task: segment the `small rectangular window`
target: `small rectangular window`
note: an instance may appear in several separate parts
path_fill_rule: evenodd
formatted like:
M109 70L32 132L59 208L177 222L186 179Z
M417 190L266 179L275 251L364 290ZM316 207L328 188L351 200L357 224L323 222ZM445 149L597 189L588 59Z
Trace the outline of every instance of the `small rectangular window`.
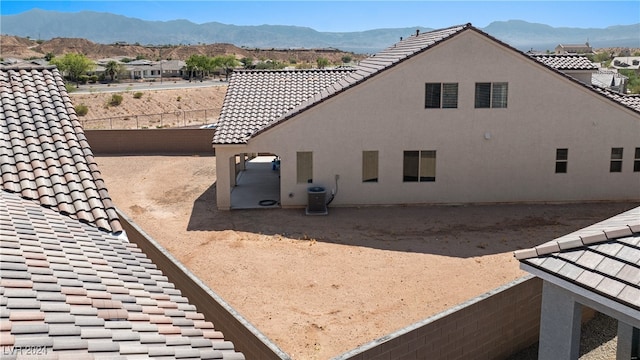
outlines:
M297 183L313 183L313 159L312 152L297 152Z
M436 171L436 151L432 150L427 151L404 151L403 162L403 181L408 182L431 182L435 181Z
M458 83L425 83L425 108L457 108L458 98Z
M568 157L568 149L565 148L561 148L556 150L556 159L555 172L558 173L567 173Z
M623 148L613 148L612 147L611 152L610 172L621 172L622 170Z
M441 83L428 83L424 86L426 87L425 100L425 108L440 108L441 104Z
M640 172L640 146L639 148L635 148L634 165L633 171L636 172Z
M492 108L507 108L507 104L508 84L506 83L493 83L492 92Z
M508 83L504 82L498 83L476 83L475 92L475 108L507 108L508 90Z
M363 151L362 156L362 182L378 182L378 151Z
M476 83L475 94L475 108L490 108L491 100L491 83Z

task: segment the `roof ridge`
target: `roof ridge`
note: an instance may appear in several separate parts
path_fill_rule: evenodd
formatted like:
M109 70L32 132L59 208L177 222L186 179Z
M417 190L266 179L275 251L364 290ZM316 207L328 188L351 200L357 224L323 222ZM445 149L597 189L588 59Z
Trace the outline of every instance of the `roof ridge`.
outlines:
M525 260L531 258L569 250L573 250L582 247L618 239L624 237L636 235L640 235L640 220L635 220L626 225L618 227L613 227L607 230L602 230L593 234L584 236L576 235L574 237L558 240L554 240L550 242L527 249L515 250L514 257L518 260Z
M351 73L344 78L335 82L317 93L312 97L304 101L294 108L283 114L277 119L269 124L254 132L249 137L253 137L320 103L349 89L425 51L469 29L475 29L471 23L467 23L462 25L457 25L425 32L417 32L395 43L379 52L368 57L360 62ZM416 40L420 38L424 39L438 33L443 33L441 37L417 46L408 44L413 44ZM378 58L388 58L389 60L378 62ZM397 53L397 49L405 49L405 51L401 51L399 56Z

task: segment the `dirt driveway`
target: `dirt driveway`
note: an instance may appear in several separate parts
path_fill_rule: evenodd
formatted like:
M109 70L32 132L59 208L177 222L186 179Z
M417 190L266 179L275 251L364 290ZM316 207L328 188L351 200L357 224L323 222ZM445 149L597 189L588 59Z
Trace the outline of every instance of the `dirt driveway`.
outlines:
M132 157L98 157L98 163L115 204L282 349L296 359L328 359L502 285L524 275L512 255L513 250L534 246L637 206L630 203L611 203L556 205L415 206L397 207L331 208L328 216L305 216L302 209L251 210L224 212L215 208L215 157L136 156Z

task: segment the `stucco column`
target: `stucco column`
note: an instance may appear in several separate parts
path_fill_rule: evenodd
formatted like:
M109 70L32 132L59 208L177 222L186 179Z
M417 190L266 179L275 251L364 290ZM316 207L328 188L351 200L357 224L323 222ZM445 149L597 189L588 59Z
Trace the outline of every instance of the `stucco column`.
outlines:
M241 153L240 156L240 160L238 165L238 169L239 171L243 171L246 170L246 164L247 154L245 153Z
M617 335L618 336L617 343L616 360L627 360L632 358L632 356L640 356L640 349L638 348L634 349L633 346L634 336L638 337L639 330L628 324L622 321L618 320L618 324ZM637 338L636 341L640 341ZM633 353L635 349L635 355Z
M579 358L580 338L582 307L568 291L544 280L541 314L539 353L538 360L554 360L561 359L574 360Z
M230 181L231 174L235 175L235 159L229 156L227 151L222 148L216 148L216 202L218 210L230 210L231 200L230 195L232 185Z

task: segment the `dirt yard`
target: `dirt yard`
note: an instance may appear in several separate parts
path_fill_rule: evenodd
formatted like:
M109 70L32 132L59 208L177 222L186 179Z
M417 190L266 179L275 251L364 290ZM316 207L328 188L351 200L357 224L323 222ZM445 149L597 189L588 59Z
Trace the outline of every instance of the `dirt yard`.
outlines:
M69 94L75 107L81 104L88 107L87 115L78 117L85 129L109 129L112 124L108 119L133 119L136 115L171 114L178 114L178 119L184 119L183 113L191 114L196 117L186 117L190 122L186 124L179 120L179 125L201 125L208 122L212 119L217 119L226 93L227 85L219 85L201 88L166 90L153 90L159 83L149 83L148 88L143 90L127 90L129 87L118 86L124 90L113 93L102 92L76 93ZM136 121L129 121L125 127L126 121L117 121L113 123L116 128L136 128ZM118 105L109 105L113 94L122 95L122 102ZM195 110L207 110L206 119L199 112ZM166 123L162 125L174 126L177 124ZM86 88L91 88L90 84L82 86ZM176 119L168 115L168 119ZM107 119L102 122L97 119Z
M330 208L329 216L305 216L303 209L252 210L224 212L215 208L215 157L198 157L137 156L133 157L98 157L98 163L111 195L117 206L172 253L217 293L294 359L328 359L474 297L524 275L512 255L513 250L534 246L637 206L629 203L608 203L561 205L445 206L372 207L364 208Z

